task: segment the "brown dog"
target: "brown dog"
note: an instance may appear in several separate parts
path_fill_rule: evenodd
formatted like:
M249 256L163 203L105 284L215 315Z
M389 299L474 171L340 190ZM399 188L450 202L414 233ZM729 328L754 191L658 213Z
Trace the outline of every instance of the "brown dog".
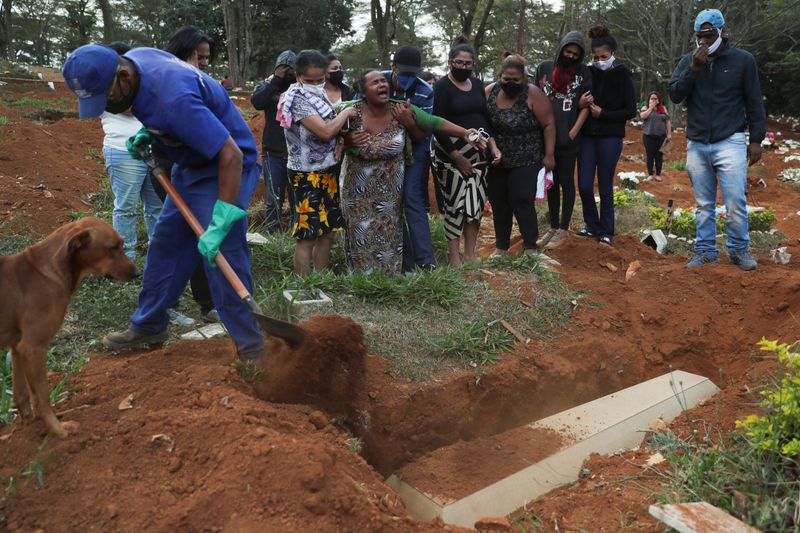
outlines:
M108 224L95 218L87 217L65 225L55 231L42 241L15 255L0 258L0 346L11 348L14 403L24 421L40 417L50 432L63 437L78 427L76 422L59 422L50 404L47 380L46 362L48 345L62 324L70 298L85 277L91 274L98 274L121 280L131 280L136 272L136 267L124 254L122 237Z

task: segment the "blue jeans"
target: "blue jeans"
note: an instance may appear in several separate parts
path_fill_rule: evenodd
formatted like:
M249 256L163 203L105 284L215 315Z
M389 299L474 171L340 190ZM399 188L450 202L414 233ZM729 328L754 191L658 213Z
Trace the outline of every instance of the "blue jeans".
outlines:
M211 291L212 300L241 357L246 358L260 357L263 346L263 336L248 308L219 270L211 267L206 259L197 251L197 238L178 210L171 198L167 198L156 226L148 253L138 305L131 319L131 327L136 331L153 334L164 331L168 325L167 309L178 300L198 263L202 258ZM215 176L195 180L187 178L177 165L173 171L172 183L204 228L208 226L218 194L218 182ZM252 293L252 281L249 252L246 241L247 219L243 218L234 224L221 246L220 250L248 290ZM247 206L259 177L260 167L256 165L251 169L244 170L237 205Z
M108 147L104 147L103 152L106 169L110 177L111 187L114 197L114 205L112 215L112 225L121 236L124 242L125 253L132 260L136 254L137 237L136 228L138 216L137 209L140 197L143 203L144 219L148 236L148 240L152 239L153 232L158 218L162 209L162 202L156 193L151 181L148 176L148 170L144 162L133 159L127 151Z
M266 218L267 232L274 233L281 231L280 217L284 196L287 196L292 206L292 195L287 192L287 160L279 155L274 155L268 152L264 152L264 178L266 189Z
M595 137L584 135L581 140L578 162L578 180L580 197L582 202L583 214L586 229L598 237L614 237L614 215L613 184L616 167L622 151L623 143L623 137ZM594 194L595 173L597 177L598 190L600 197L600 211L598 215Z
M716 247L716 228L715 209L718 181L727 213L726 223L727 247L729 252L747 251L749 247L749 223L746 208L747 151L745 134L741 131L718 143L706 144L689 140L687 144L687 170L694 189L697 211L695 252L714 255L718 254Z
M414 147L414 164L405 167L403 199L404 203L404 214L405 218L403 256L403 271L413 270L416 266L435 265L428 215L429 208L428 193L428 182L430 163L430 155L426 150L427 144L423 143Z

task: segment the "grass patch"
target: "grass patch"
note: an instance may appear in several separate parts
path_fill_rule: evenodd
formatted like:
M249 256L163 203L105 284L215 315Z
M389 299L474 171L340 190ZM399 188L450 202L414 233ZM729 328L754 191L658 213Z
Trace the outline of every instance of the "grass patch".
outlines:
M682 171L686 170L686 160L674 160L676 161L664 162L663 166L672 169Z
M473 322L460 329L446 335L434 344L434 355L441 358L454 359L462 363L472 366L483 365L496 362L498 353L509 350L515 342L514 336L496 320L489 322Z
M0 349L0 425L10 424L14 419L14 415L12 411L13 404L12 381L11 356L8 349Z
M760 344L762 351L771 352L771 356L778 359L778 370L761 394L763 414L750 416L737 422L737 431L730 434L728 440L723 443L711 446L682 441L679 446L665 449L674 469L664 495L659 498L663 502L708 501L762 531L796 531L800 527L797 495L800 489L800 355L794 352L795 347L770 341L762 340Z
M4 116L0 116L0 127L2 126L6 126L10 124L10 121L8 117Z

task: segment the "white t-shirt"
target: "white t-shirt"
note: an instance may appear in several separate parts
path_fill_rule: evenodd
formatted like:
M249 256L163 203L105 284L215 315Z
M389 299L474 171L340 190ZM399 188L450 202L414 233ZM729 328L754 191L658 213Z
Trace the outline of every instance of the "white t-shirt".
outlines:
M125 141L139 131L143 126L132 114L126 113L116 114L105 112L100 116L105 136L103 142L103 146L121 150L127 150Z

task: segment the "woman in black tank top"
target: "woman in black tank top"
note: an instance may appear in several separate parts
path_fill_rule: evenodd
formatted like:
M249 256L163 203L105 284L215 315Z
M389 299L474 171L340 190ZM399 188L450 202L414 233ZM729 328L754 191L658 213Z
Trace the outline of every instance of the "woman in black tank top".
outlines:
M524 242L525 252L534 253L538 234L537 218L534 204L538 173L543 164L549 171L554 168L555 127L552 108L549 101L540 89L526 82L524 58L512 54L503 61L499 82L489 85L486 89L489 120L500 155L492 163L488 179L488 194L492 207L495 231L496 248L492 256L505 255L509 250L512 225L512 216L516 218Z

